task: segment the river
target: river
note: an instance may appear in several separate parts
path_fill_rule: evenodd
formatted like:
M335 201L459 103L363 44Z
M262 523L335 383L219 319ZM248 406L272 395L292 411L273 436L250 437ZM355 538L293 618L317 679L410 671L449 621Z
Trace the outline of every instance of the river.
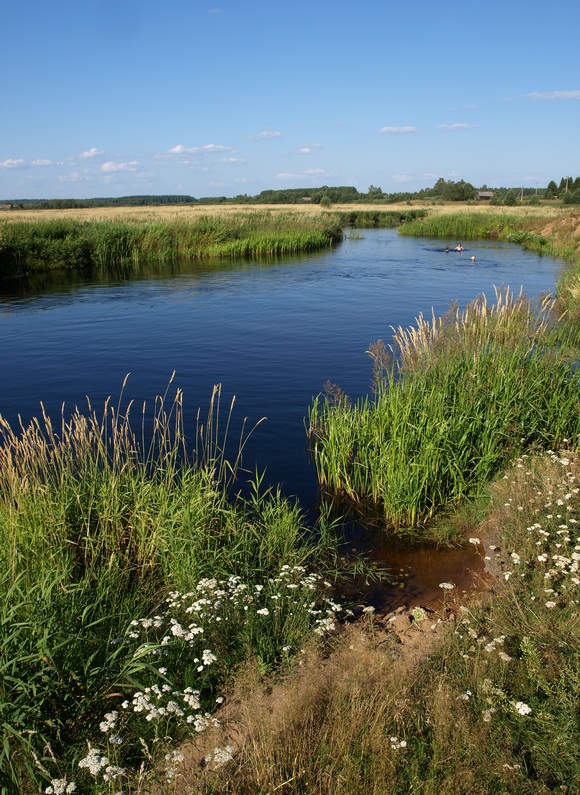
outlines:
M58 415L64 402L66 410L85 406L87 394L96 408L109 396L118 397L125 376L130 373L125 397L150 403L163 391L175 370L174 382L184 393L187 428L193 432L198 406L205 413L214 384L222 384L224 406L236 395L233 423L238 432L246 416L249 426L266 416L245 449L244 467L266 471L266 483L281 483L284 493L297 496L307 510L313 509L317 480L306 449L305 418L313 396L322 391L326 380L339 384L353 398L367 393L371 378L371 360L365 352L376 339L390 340L391 326L411 325L418 313L444 312L453 300L463 306L483 291L493 298L493 285L505 285L533 296L554 289L558 262L523 250L517 245L481 241L465 243L467 251L445 253L444 247L456 242L400 237L395 230L360 230L361 240L347 234L339 247L322 253L273 261L184 263L172 268L151 267L135 278L83 278L77 274L0 283L0 340L3 375L0 414L12 424L38 414L41 401L50 415Z

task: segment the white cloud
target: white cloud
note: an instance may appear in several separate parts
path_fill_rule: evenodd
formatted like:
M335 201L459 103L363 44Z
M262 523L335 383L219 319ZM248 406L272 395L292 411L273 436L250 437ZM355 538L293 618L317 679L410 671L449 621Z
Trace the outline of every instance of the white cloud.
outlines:
M203 146L187 147L181 144L180 144L167 150L167 154L197 154L206 152L210 153L229 152L235 152L232 148L227 146L215 144L208 144Z
M526 95L527 98L534 100L580 100L580 90L563 90L565 91L542 92L532 92Z
M25 161L22 159L12 159L10 158L0 162L0 168L11 169L20 169L26 167Z
M394 182L401 183L410 181L413 177L411 175L403 174L393 174L392 178Z
M413 126L386 126L380 129L380 133L395 134L406 134L419 132L417 128Z
M444 124L436 125L438 129L449 131L455 131L460 130L471 129L476 127L476 125L469 124L463 123L456 123L452 124Z
M112 173L122 171L136 171L136 167L139 165L137 161L133 161L126 163L115 163L112 161L107 161L101 165L101 170L105 172Z
M253 140L256 141L261 140L265 140L282 137L282 133L278 131L270 130L265 130L258 133L249 136L249 140Z
M243 164L247 162L246 160L242 158L238 158L231 156L229 157L220 158L220 162L234 164Z
M31 165L34 166L50 166L55 165L53 161L45 159L37 159L32 161Z
M308 145L302 146L299 150L299 154L310 154L316 150L317 149L323 148L323 144L318 143L313 145Z
M79 157L83 159L89 159L94 158L103 154L103 151L94 147L90 149L81 153Z

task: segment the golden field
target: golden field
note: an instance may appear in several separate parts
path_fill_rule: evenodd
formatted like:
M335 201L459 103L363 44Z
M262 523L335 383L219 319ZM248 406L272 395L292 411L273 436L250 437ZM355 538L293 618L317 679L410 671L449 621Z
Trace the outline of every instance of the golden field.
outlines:
M48 220L63 218L81 220L154 222L159 221L171 222L195 219L201 216L263 213L267 211L278 214L297 213L303 215L317 216L335 212L369 211L373 212L405 211L411 207L428 209L431 214L454 213L497 213L498 209L504 214L523 216L537 216L558 218L570 213L570 209L551 202L535 206L495 207L485 204L471 204L456 202L441 204L417 201L392 204L335 204L329 209L316 204L260 204L250 205L244 204L200 205L169 205L134 207L113 207L70 209L12 210L0 214L0 222Z

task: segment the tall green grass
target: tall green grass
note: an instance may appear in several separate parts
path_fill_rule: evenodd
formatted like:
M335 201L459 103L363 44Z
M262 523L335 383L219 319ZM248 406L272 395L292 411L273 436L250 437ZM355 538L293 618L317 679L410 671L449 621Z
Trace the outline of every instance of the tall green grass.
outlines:
M393 228L427 217L428 210L419 207L419 209L397 210L364 210L354 209L346 211L328 211L327 216L334 218L339 218L342 227L351 226L359 228L369 228L380 227Z
M341 239L342 231L339 220L330 216L314 218L294 213L275 214L267 212L254 212L217 216L203 216L189 222L130 222L65 220L3 223L0 227L0 276L11 277L42 270L70 268L110 267L125 262L138 263L149 260L173 262L181 258L198 259L213 257L241 258L250 256L291 254L329 247Z
M231 668L247 656L255 656L266 669L284 657L283 647L298 648L302 637L319 619L310 606L319 583L283 592L276 612L257 613L279 586L267 585L284 571L323 562L330 533L313 534L305 525L300 508L275 490L263 491L257 477L249 497L230 497L248 433L243 426L229 458L232 407L221 407L221 390L215 388L206 420L200 415L189 439L183 424L183 395L159 397L152 412L108 400L102 412L77 410L57 422L45 414L16 430L0 417L0 712L3 725L3 743L0 747L0 792L37 793L42 780L61 778L59 770L75 773L77 760L86 754L86 740L104 741L99 726L106 712L117 709L127 694L170 681L172 688L198 688L205 711L215 704L216 691ZM185 601L207 581L215 582L213 622L203 624L198 644L174 652L171 631L162 652L161 635L136 642L126 633L131 621L166 615L168 594L180 592ZM140 740L158 745L170 725L144 722L129 710L123 722L125 745L108 749L128 767L146 761ZM220 582L234 582L241 584L236 616L221 612ZM209 648L219 659L208 672L193 660ZM177 722L170 732L185 731ZM294 593L311 594L296 601Z
M550 448L566 439L576 439L580 430L580 374L574 349L565 345L562 336L553 344L550 315L554 305L547 299L537 308L521 295L516 297L509 292L497 294L496 304L490 307L482 296L461 312L455 307L446 316L428 321L420 316L414 328L396 330L389 349L381 343L370 347L375 371L374 395L352 405L344 396L315 399L309 418L312 449L321 488L346 500L361 512L379 516L396 531L426 523L439 509L458 502L482 488L498 471L523 450Z

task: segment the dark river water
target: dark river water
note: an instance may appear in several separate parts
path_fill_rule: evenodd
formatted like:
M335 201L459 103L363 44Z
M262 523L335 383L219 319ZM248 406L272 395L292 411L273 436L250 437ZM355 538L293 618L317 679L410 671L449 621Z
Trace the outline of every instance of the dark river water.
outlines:
M493 286L505 284L534 296L554 288L558 262L526 252L516 245L481 242L466 243L467 251L444 253L444 245L457 242L399 237L395 230L362 230L360 240L346 238L336 249L319 254L268 262L182 264L171 269L151 268L139 277L84 280L78 276L42 277L34 282L0 283L0 338L2 369L0 413L12 424L38 414L41 400L50 415L58 415L64 402L66 409L85 406L87 394L96 408L109 396L118 397L124 377L131 373L125 396L149 403L163 392L174 370L174 385L183 389L188 431L194 432L196 409L207 410L213 385L222 384L224 405L237 396L232 423L238 432L246 416L250 425L267 416L253 434L244 454L245 468L266 470L266 482L281 484L286 495L296 495L309 511L317 496L315 474L306 449L305 419L311 401L329 379L354 397L367 393L371 378L371 360L365 352L373 340L390 340L392 326L412 324L418 313L444 312L453 299L463 306L482 291L493 297Z

